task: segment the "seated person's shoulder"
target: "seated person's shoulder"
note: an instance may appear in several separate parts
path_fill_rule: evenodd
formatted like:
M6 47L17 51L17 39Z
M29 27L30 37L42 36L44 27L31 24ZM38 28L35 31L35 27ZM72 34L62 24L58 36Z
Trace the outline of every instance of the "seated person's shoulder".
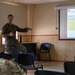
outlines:
M9 60L2 58L0 58L0 74L3 75L11 75L13 72L13 75L16 75L14 74L19 75L26 75L26 73L22 70L24 69L21 69L19 65L13 60L15 59Z

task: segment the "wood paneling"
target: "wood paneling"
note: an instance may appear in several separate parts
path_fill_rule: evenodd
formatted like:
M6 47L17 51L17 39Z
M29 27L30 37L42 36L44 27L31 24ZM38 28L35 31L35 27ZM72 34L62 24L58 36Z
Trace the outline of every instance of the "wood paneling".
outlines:
M27 35L22 35L22 42L36 42L37 44L37 50L39 50L40 46L40 44L44 42L48 42L52 44L51 51L51 60L58 61L70 61L74 60L75 52L75 40L60 40L58 39L58 35L34 35L30 36L32 35L29 35L25 36ZM41 60L45 59L48 60L49 60L48 55L49 54L41 54ZM0 46L1 44L1 36L0 38ZM4 46L0 47L3 48L3 47Z
M48 42L52 44L51 51L51 60L58 61L69 61L74 60L75 50L75 40L59 40L58 35L35 35L29 36L31 35L27 36L28 41L27 39L27 41L25 39L26 36L23 35L23 40L22 41L26 42L37 42L37 50L39 50L40 46L41 43L44 42ZM48 55L49 54L41 54L41 59L45 59L46 56L46 60L49 60Z

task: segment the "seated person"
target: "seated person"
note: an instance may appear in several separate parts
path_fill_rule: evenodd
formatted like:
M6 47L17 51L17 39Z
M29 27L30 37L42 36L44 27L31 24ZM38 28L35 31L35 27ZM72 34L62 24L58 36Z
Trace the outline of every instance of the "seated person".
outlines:
M13 60L15 59L8 60L7 58L1 57L0 58L0 75L26 75L26 74L22 68ZM9 54L9 52L6 52L6 54Z

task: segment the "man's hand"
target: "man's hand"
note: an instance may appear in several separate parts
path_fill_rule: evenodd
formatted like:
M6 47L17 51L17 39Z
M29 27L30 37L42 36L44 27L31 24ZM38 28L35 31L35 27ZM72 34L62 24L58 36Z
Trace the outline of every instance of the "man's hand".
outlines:
M33 30L31 28L27 27L27 30Z
M28 30L33 30L30 28L28 28Z
M10 36L14 36L13 32L10 32L9 36L10 34Z

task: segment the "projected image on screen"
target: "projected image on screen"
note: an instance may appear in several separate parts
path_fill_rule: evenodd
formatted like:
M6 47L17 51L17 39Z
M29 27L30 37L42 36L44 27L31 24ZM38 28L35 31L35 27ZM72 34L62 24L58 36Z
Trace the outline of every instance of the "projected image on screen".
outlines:
M59 31L59 39L62 40L71 40L69 39L74 40L75 40L75 5L73 6L62 6L58 8L58 17Z
M75 38L75 9L67 9L67 38Z

